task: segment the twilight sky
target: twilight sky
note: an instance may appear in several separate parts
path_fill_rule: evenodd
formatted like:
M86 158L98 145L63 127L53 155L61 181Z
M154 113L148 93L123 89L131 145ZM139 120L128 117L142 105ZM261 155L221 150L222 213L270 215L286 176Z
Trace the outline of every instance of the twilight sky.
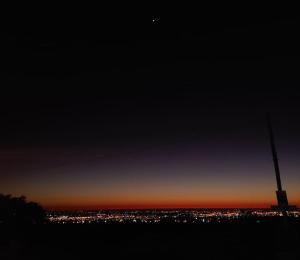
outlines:
M68 24L64 21L54 29L51 24L16 24L16 28L5 31L6 67L2 74L6 88L1 98L0 192L16 195L24 195L48 208L135 208L158 207L266 207L275 202L275 178L265 120L265 113L271 111L282 176L283 186L287 190L290 203L300 205L300 122L300 97L298 73L299 41L294 32L299 28L299 18L277 10L270 14L262 11L255 16L248 14L234 14L230 16L210 13L200 17L196 14L183 14L179 23L177 15L147 13L131 17L124 22L125 15L107 19L93 15L84 22Z

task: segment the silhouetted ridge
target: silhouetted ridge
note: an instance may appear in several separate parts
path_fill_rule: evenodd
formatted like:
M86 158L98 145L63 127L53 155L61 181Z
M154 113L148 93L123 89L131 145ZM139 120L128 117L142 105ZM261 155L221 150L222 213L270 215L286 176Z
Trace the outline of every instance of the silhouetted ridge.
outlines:
M25 196L17 197L13 197L9 195L0 194L0 223L5 224L40 224L46 222L46 214L43 208L38 204L34 202L27 202Z

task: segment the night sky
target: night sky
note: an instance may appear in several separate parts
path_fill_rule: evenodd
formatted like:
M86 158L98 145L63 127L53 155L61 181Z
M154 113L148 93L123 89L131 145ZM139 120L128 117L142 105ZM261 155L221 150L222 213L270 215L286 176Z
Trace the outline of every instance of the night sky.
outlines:
M282 177L283 186L287 191L290 203L300 205L300 137L299 42L300 17L281 7L267 10L242 8L238 13L229 7L225 10L208 8L199 10L153 11L143 9L135 13L89 10L47 15L41 12L36 17L23 20L10 17L6 30L2 32L5 68L1 72L2 89L0 106L0 193L24 195L48 208L122 208L177 207L268 207L275 202L276 184L265 118L266 112L271 112Z

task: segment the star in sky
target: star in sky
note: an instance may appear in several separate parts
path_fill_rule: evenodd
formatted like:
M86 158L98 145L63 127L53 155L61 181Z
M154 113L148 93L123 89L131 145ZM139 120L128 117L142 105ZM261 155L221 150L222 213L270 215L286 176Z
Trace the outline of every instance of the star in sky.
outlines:
M159 21L159 18L155 17L153 17L152 20L153 23L155 23Z

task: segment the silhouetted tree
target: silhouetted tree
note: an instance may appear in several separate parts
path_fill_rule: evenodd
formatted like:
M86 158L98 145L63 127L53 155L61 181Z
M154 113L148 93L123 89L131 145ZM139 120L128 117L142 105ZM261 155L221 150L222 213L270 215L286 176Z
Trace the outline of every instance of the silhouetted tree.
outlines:
M17 197L13 197L10 195L6 195L0 194L0 223L7 224L40 224L46 222L46 214L43 208L38 204L34 202L27 202L25 196Z

